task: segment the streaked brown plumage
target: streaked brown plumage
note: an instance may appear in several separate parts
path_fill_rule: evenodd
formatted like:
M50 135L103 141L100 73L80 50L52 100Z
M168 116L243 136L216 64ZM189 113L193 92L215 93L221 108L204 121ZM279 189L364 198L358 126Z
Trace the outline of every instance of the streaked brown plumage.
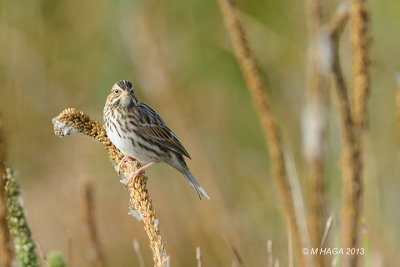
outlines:
M159 115L149 106L136 98L133 89L132 83L126 80L122 80L114 84L108 97L104 109L104 121L108 137L111 141L125 156L120 165L120 167L124 164L125 160L130 157L134 158L141 163L142 167L132 175L130 179L133 179L143 170L159 162L165 162L181 172L187 180L200 199L202 196L209 199L207 194L189 170L186 164L183 156L190 158L190 156L177 137L167 126Z

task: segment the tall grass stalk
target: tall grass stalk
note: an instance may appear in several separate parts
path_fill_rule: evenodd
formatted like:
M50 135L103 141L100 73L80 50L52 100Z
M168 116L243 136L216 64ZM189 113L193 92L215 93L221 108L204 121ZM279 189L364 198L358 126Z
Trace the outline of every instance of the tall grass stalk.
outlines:
M97 267L106 267L107 265L106 259L102 248L98 234L95 216L94 193L93 183L89 180L83 181L83 210L85 223L87 230L90 247L90 251L93 252L94 257L90 259L95 262Z
M196 247L196 255L197 267L202 267L202 254L201 249L200 247Z
M342 247L347 248L357 248L359 244L360 228L360 216L362 212L364 165L365 130L367 121L366 104L370 85L369 76L369 46L370 42L369 29L369 12L367 3L363 0L353 0L349 12L351 41L353 50L352 64L353 80L352 114L354 137L352 145L354 149L352 155L353 159L352 166L347 166L347 169L353 168L353 174L349 175L344 175L343 190L343 201L342 222L343 226L342 239ZM359 255L346 255L343 257L342 266L357 266ZM344 158L344 164L348 164Z
M261 78L250 48L248 43L246 34L243 27L233 0L218 0L219 6L227 29L230 36L235 55L244 77L249 91L251 95L252 100L255 110L259 117L260 122L264 131L266 141L271 157L273 171L277 180L279 195L282 203L287 225L292 231L293 242L296 259L299 266L305 266L304 256L301 253L302 243L301 234L297 223L291 191L291 187L287 177L285 165L281 138L278 125L271 111L269 98L266 92L264 84Z
M137 176L134 182L132 181L127 185L129 190L131 205L144 223L144 227L149 239L150 246L153 252L153 257L154 265L158 267L165 266L169 266L169 261L159 229L159 224L147 190L147 177L141 174ZM95 121L91 120L89 116L72 108L65 110L53 119L54 129L55 134L60 137L76 134L81 134L88 136L104 145L110 159L113 163L116 170L124 155L115 147L107 137L104 126ZM122 172L125 177L130 177L131 174L141 166L138 162L129 161L122 169Z
M145 267L144 259L140 243L137 239L134 239L133 242L133 247L138 259L139 267Z
M311 244L312 247L317 248L321 242L323 235L324 223L326 219L326 198L325 156L324 154L326 127L326 112L327 96L326 92L327 82L327 76L329 73L329 67L331 63L331 49L329 39L323 26L323 14L321 0L306 0L306 15L307 19L309 40L308 49L307 84L307 94L305 116L303 119L303 124L304 152L307 165L307 180L308 188L307 192L308 216L308 221ZM324 255L313 255L310 264L317 266L324 266Z

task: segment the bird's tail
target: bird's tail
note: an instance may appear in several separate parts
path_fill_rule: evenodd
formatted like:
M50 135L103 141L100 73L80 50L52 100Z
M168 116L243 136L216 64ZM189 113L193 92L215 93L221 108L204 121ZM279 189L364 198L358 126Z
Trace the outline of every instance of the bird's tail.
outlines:
M207 194L193 175L187 168L183 173L184 176L189 183L192 188L195 192L200 200L204 197L209 200L210 200L209 196Z

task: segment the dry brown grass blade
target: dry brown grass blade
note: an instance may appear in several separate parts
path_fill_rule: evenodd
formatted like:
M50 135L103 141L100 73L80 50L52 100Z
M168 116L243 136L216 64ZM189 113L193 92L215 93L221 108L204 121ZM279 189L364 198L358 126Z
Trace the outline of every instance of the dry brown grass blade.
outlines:
M360 175L355 167L355 161L357 160L355 152L355 147L354 125L352 117L347 85L346 85L340 64L339 49L339 45L341 34L348 19L348 7L341 5L335 15L333 21L330 26L330 33L333 45L333 53L332 72L333 88L335 92L340 119L341 136L343 149L342 150L342 164L343 180L354 180L354 176Z
M355 142L354 131L354 125L352 117L347 85L346 85L340 64L339 49L339 43L341 34L348 19L348 10L347 6L341 6L336 13L330 27L330 33L333 45L333 53L332 72L333 88L335 92L340 119L341 136L343 148L342 155L342 169L344 180L353 180L355 175L357 175L357 170L354 168L356 159L354 149ZM348 175L348 179L344 177Z
M340 64L339 49L339 45L341 34L345 26L349 16L348 7L342 5L336 13L330 27L330 33L334 48L334 54L332 66L332 70L333 88L335 92L340 119L342 146L341 166L343 175L343 196L349 197L347 196L352 192L348 192L351 187L351 181L353 181L361 179L361 170L356 169L356 163L360 158L356 155L354 124L351 112L350 99L349 100L348 90L342 71ZM345 233L348 236L357 234L351 231L356 230L345 226L349 221L348 215L347 213L345 218L343 215L342 222L343 228L347 228L349 232ZM345 205L351 204L346 198L344 200ZM335 257L334 261L339 260ZM348 210L350 207L346 206ZM344 235L344 230L342 234Z
M349 12L347 6L341 6L338 11L331 25L330 33L334 46L334 57L332 69L332 75L340 116L341 133L343 146L342 159L343 185L343 200L342 223L343 227L342 236L342 247L355 248L358 246L358 241L360 225L360 216L362 208L363 185L364 163L363 155L366 120L366 102L368 94L369 84L369 76L368 72L369 62L368 53L369 39L368 30L369 18L367 6L364 1L353 1L352 5ZM339 44L340 36L348 17L350 17L350 27L353 50L353 104L351 108L347 87L340 66L339 49ZM358 255L349 255L343 257L342 266L357 266Z
M267 262L268 262L267 266L269 267L273 267L274 263L274 259L273 248L272 240L268 240L267 243Z
M288 267L294 267L293 252L293 246L292 233L291 229L288 229L288 260Z
M364 164L365 129L367 121L366 104L369 88L369 45L370 41L369 30L369 13L366 1L360 0L353 0L349 14L351 39L353 50L353 103L352 107L353 133L353 147L352 156L354 159L353 166L347 166L348 169L353 168L354 175L344 175L343 192L343 202L342 223L343 227L342 238L342 247L347 248L357 248L358 244L360 227L360 215L362 210ZM342 266L357 266L358 255L347 255L343 257ZM350 164L347 159L343 159L345 164Z
M330 229L331 229L334 216L332 214L327 220L325 226L324 232L321 242L319 246L321 248L323 247L326 240L328 236Z
M150 246L153 252L153 260L155 266L169 266L169 260L160 233L157 219L146 187L147 177L143 175L139 175L134 182L132 181L127 185L131 200L131 204L144 223L144 227L149 239ZM110 159L116 167L124 156L111 142L107 137L104 126L95 121L91 120L89 116L72 108L68 108L53 119L54 129L55 134L60 137L76 134L82 134L91 137L104 145ZM128 162L121 171L127 178L138 168L139 163Z
M201 249L200 247L196 247L196 253L197 267L202 267L202 254Z
M11 240L8 226L7 221L7 206L5 192L5 179L2 179L3 175L5 175L5 147L3 135L2 130L2 123L0 119L0 266L6 267L10 267L12 262L13 254L10 248L11 244Z
M350 18L350 26L351 40L353 48L353 95L353 111L352 115L355 123L359 128L364 129L367 123L366 104L369 91L370 82L369 73L369 64L370 66L369 51L370 40L369 31L369 12L367 2L366 0L353 0L352 3L349 14Z
M244 267L245 265L241 256L240 255L239 251L237 249L225 235L223 235L223 237L226 242L230 247L234 255L234 258L232 262L232 266L240 266Z
M144 259L140 244L140 243L136 238L133 242L133 246L136 254L138 258L139 266L140 267L145 267Z
M349 5L347 2L343 2L345 3L340 4L335 13L333 17L332 21L329 26L329 29L332 41L334 41L336 45L338 45L339 39L342 32L347 23L349 16Z
M326 216L326 201L325 197L326 193L324 145L326 128L325 118L327 97L326 91L327 83L326 79L329 72L328 67L331 63L329 37L322 26L323 22L323 14L320 0L307 0L306 10L309 39L307 77L307 96L306 111L303 123L304 130L303 132L305 140L304 145L305 158L307 162L308 190L307 189L308 222L310 235L311 247L315 248L319 247L323 234L323 229ZM309 258L315 266L324 266L324 259L323 255L315 255Z
M307 173L308 179L307 183L308 187L307 193L308 219L308 227L310 235L311 247L318 247L322 239L324 223L326 215L326 191L325 168L325 161L323 153L323 135L325 131L325 127L319 129L318 133L313 133L312 136L320 135L318 139L319 146L320 146L318 154L307 160ZM316 266L323 266L323 255L313 255L313 261ZM314 106L318 103L314 103L309 106L314 110L313 112L321 111L320 108ZM314 113L314 116L321 116L321 113ZM321 118L314 118L314 120L321 120ZM313 118L306 118L310 120Z
M106 261L101 244L100 242L96 225L94 199L94 192L93 183L86 179L83 183L83 208L84 218L87 230L90 247L90 252L93 252L93 258L89 259L95 263L95 265L99 267L107 267Z
M235 55L243 74L252 98L253 105L258 115L264 131L266 141L271 157L273 171L277 180L279 195L282 202L286 221L293 233L292 233L296 258L299 266L305 266L304 258L301 253L302 243L299 230L296 219L291 192L291 188L287 178L285 167L282 145L278 126L271 112L268 97L265 91L265 88L252 55L244 30L233 2L233 0L218 0L218 1L225 24L231 38L232 43Z
M319 29L323 22L323 15L321 1L319 0L307 0L306 3L306 8L307 14L306 14L308 18L307 22L309 30L309 34L312 35Z

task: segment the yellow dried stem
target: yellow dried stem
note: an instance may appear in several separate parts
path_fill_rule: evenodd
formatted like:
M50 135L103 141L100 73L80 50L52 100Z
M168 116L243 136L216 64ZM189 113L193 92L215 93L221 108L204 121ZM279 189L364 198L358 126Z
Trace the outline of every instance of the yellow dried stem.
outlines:
M353 75L353 111L352 115L355 123L358 127L364 128L366 123L366 103L369 91L369 74L368 69L370 64L369 55L369 46L370 42L369 29L369 13L367 4L365 0L354 0L350 9L350 24L351 40L353 48L353 63L352 67Z
M136 239L134 239L133 244L134 249L138 259L139 267L145 267L144 259L140 244L138 240Z
M267 258L268 256L267 262L268 262L267 266L269 267L273 267L274 263L274 262L273 245L271 240L268 240L267 243Z
M364 161L364 150L365 128L367 120L366 108L366 104L369 88L369 75L368 71L369 65L369 45L370 41L369 32L369 14L366 2L362 0L354 0L350 9L349 18L350 16L350 27L351 39L353 50L353 93L352 118L354 126L353 129L353 150L344 154L343 163L346 167L347 171L352 171L352 174L344 174L343 191L343 200L342 223L343 227L342 238L342 247L351 248L356 248L359 243L360 217L362 209L363 189ZM345 255L342 260L342 266L357 266L358 255Z
M197 267L202 267L202 256L201 249L200 247L196 247L196 253Z
M280 134L277 124L271 112L268 97L265 91L265 88L253 58L245 33L233 2L233 0L218 0L218 1L226 27L230 35L235 55L244 77L251 95L253 104L256 112L259 116L260 122L264 131L266 141L271 157L273 171L277 180L279 195L282 203L286 221L292 233L296 258L299 266L305 266L304 258L301 253L302 243L295 213L291 191L291 187L287 178Z
M339 45L341 34L345 26L348 19L348 8L340 7L335 15L330 27L330 34L333 45L333 55L332 70L331 74L333 82L333 88L335 92L340 119L341 138L343 147L342 156L342 164L343 180L354 180L355 176L360 174L356 168L355 170L355 160L356 162L355 154L354 125L351 112L351 108L348 93L348 89L344 79L341 67L339 53Z
M83 204L84 218L87 229L90 246L90 248L93 252L94 256L91 260L95 263L97 267L107 267L106 261L101 244L99 238L96 223L95 214L94 195L94 191L92 181L86 180L83 185Z
M153 210L152 203L149 197L148 191L146 187L147 177L143 175L136 177L135 182L133 186L133 190L129 190L130 195L132 204L134 209L139 213L145 225L145 230L149 237L150 241L150 246L153 250L153 257L154 261L158 263L162 263L161 267L167 264L168 260L159 230L158 221L156 217L155 211ZM136 168L140 168L139 163L136 163Z
M312 160L308 165L308 174L309 178L308 185L308 199L307 197L309 215L308 213L308 221L311 243L312 248L318 247L322 239L323 235L323 223L326 216L325 212L326 206L325 208L326 200L325 201L326 184L324 174L325 167L324 160L321 158ZM324 259L323 255L313 255L313 263L317 266L324 266Z
M322 239L323 235L324 224L326 216L325 212L326 204L325 196L326 192L325 169L324 149L325 129L326 84L326 69L321 65L329 66L330 62L329 54L324 56L322 50L328 50L324 53L329 53L329 41L323 44L323 34L326 35L322 28L323 19L321 1L319 0L307 0L307 10L309 38L309 43L307 77L307 88L308 86L307 103L308 115L307 120L313 120L314 127L305 130L303 134L311 134L313 140L316 144L310 148L305 147L304 150L315 150L317 151L306 152L308 183L307 199L308 209L308 222L312 248L318 247ZM314 255L312 258L314 266L324 266L324 259L323 255Z
M319 0L307 0L306 3L306 10L308 18L308 21L307 21L309 29L309 32L312 36L317 31L322 24L323 14L322 10L321 1Z
M369 22L369 17L366 2L357 0L353 2L349 12L343 8L337 12L330 29L330 33L334 46L334 58L332 72L332 76L340 115L341 133L343 146L342 159L343 183L343 200L342 223L343 227L342 236L342 247L355 248L358 246L358 241L360 225L360 216L362 208L364 161L363 156L366 120L367 116L366 111L366 103L369 87L369 76L368 72L369 62L368 54L369 40L368 28ZM340 35L349 16L350 18L350 24L351 38L353 49L353 100L351 108L347 87L345 83L340 65L339 52L339 45ZM348 255L343 257L342 266L357 266L358 255Z
M337 45L340 40L340 37L347 23L349 15L349 6L347 3L343 3L341 4L340 4L335 13L333 17L332 21L329 26L329 30L332 41Z
M355 148L354 125L352 117L347 85L346 85L341 67L339 53L339 45L341 34L347 22L349 13L347 6L341 6L336 13L330 27L330 34L333 45L333 55L332 70L331 74L333 82L333 88L335 92L340 119L341 138L343 147L342 156L342 164L343 180L354 180L354 177L360 174L356 168L355 170L355 161L357 160L355 156Z
M134 184L132 181L127 185L131 199L131 205L137 212L144 223L144 228L148 236L150 245L153 253L154 266L169 266L169 260L160 233L155 213L146 187L147 177L141 174L136 177ZM54 129L55 134L60 137L75 134L82 134L91 137L104 145L110 159L113 163L115 167L118 165L124 156L111 142L108 138L104 126L90 119L88 115L77 111L73 108L68 108L53 119ZM139 163L130 161L121 170L125 177L129 177L139 167Z

